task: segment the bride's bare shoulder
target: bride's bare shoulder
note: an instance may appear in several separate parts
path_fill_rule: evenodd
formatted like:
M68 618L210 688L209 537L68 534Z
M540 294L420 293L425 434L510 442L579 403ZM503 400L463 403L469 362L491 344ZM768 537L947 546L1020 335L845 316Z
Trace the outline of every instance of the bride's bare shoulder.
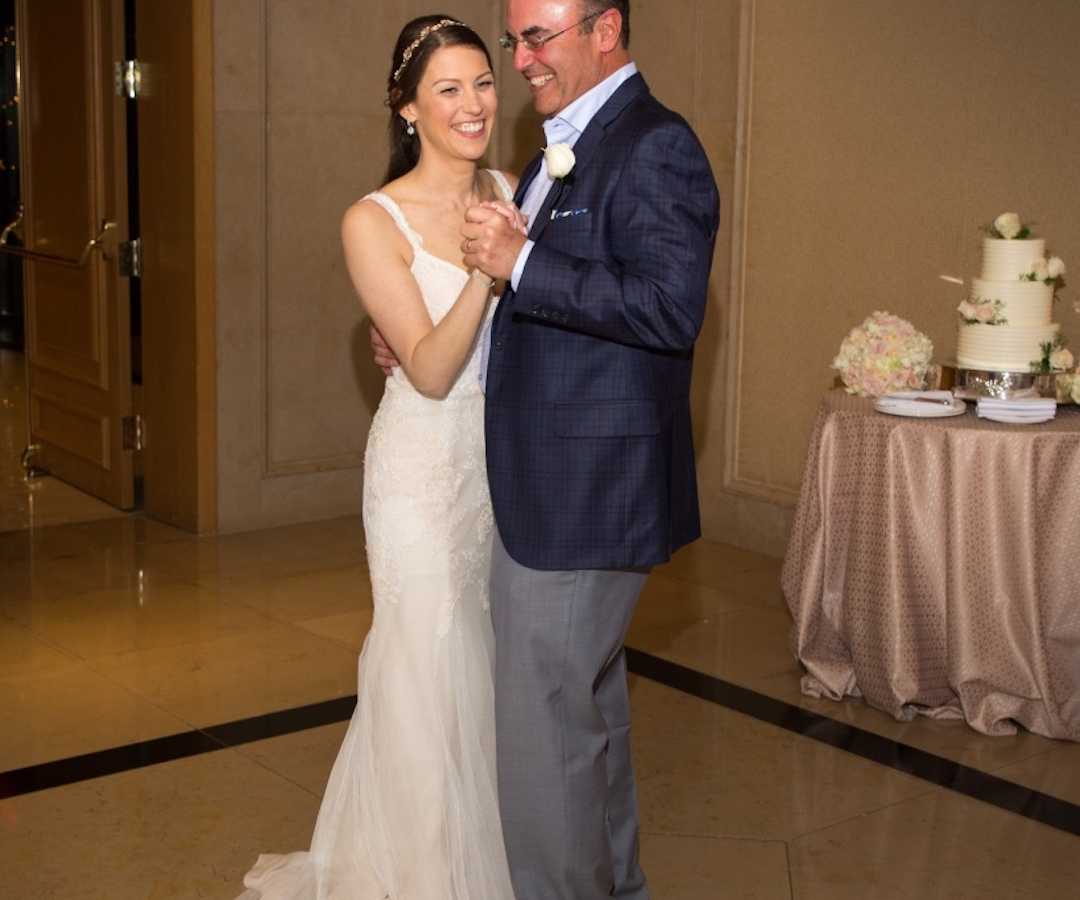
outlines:
M406 259L411 257L411 250L407 240L395 221L390 210L368 195L356 201L345 210L341 224L341 238L347 252L357 253L363 250L378 253L394 250L396 254Z
M357 200L345 210L342 220L342 233L344 237L367 237L384 231L388 233L393 227L393 221L388 212L369 196Z

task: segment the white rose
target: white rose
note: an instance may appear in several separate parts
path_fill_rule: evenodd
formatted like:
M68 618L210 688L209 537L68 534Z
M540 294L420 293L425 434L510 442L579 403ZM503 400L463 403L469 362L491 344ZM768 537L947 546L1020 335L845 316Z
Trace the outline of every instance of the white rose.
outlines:
M1051 369L1056 370L1069 370L1074 364L1074 358L1072 353L1066 348L1061 348L1050 354L1049 361Z
M1047 274L1050 279L1055 279L1064 275L1066 271L1065 263L1060 258L1055 256L1050 258L1047 263Z
M565 178L573 170L576 160L573 150L567 143L557 143L545 148L544 154L549 176L555 179Z
M1039 281L1043 281L1047 279L1048 275L1048 262L1044 259L1039 259L1032 263L1030 271L1035 277L1034 280Z
M975 308L973 304L966 300L959 304L958 311L963 319L967 320L971 320L975 318Z
M1014 238L1021 231L1022 227L1021 221L1017 213L1008 212L1000 215L994 220L994 228L1003 238L1010 239Z

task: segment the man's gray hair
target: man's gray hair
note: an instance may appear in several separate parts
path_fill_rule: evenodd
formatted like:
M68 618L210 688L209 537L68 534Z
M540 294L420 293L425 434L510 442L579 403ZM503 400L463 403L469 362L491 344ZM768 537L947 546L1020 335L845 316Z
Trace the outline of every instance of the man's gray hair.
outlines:
M583 0L584 11L586 15L597 15L610 9L616 9L621 14L622 20L621 41L624 48L629 48L630 32L630 0ZM587 34L592 31L595 20L590 20L583 25L584 30Z

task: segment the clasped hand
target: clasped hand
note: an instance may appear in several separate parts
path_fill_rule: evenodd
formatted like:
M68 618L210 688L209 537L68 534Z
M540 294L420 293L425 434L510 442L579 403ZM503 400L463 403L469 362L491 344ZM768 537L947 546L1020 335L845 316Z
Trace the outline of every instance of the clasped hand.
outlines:
M464 262L468 269L478 269L493 279L509 279L521 248L527 237L528 219L513 203L505 201L487 201L468 208L465 221L462 227ZM373 323L370 327L370 340L375 364L388 376L400 363Z
M509 280L521 249L527 238L527 219L514 204L504 201L489 201L467 208L465 216L465 222L461 230L463 241L461 246L466 267L470 269L478 269L494 279Z

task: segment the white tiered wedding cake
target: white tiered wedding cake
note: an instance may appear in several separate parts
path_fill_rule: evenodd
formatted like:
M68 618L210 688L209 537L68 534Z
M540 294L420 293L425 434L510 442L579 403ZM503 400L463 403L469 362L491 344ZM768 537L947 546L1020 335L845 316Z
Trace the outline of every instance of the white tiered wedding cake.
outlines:
M1054 292L1060 283L1066 267L1058 257L1045 258L1045 240L1033 237L1015 214L1006 213L996 219L990 235L984 239L981 277L973 279L969 297L958 308L960 315L957 361L960 368L991 371L1028 371L1045 358L1047 345L1053 350L1058 348L1060 325L1051 321Z

